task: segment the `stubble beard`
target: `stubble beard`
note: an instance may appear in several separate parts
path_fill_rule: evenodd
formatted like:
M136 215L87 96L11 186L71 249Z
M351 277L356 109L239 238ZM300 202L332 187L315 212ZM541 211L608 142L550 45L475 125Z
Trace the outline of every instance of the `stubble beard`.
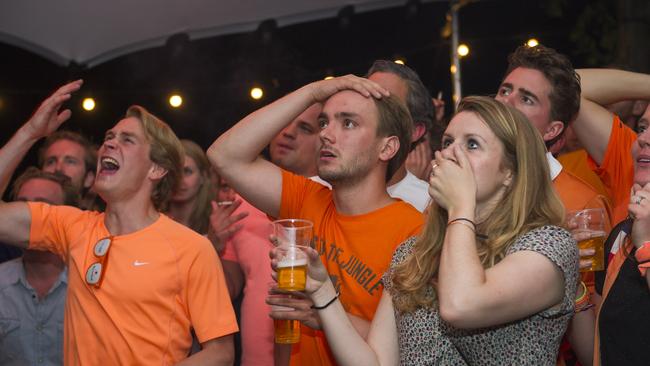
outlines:
M318 164L318 174L320 178L332 184L332 186L353 185L364 179L373 168L369 152L364 153L356 156L352 161L342 164L342 166L337 169L328 169Z

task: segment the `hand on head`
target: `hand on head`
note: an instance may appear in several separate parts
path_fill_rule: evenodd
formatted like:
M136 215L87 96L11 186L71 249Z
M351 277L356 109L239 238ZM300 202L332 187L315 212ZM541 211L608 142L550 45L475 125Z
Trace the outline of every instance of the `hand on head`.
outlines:
M309 85L315 103L316 102L324 102L331 96L343 90L352 90L357 92L366 97L372 97L380 99L384 96L388 96L390 95L389 91L372 81L365 78L354 76L356 75L347 75L340 77L316 82Z

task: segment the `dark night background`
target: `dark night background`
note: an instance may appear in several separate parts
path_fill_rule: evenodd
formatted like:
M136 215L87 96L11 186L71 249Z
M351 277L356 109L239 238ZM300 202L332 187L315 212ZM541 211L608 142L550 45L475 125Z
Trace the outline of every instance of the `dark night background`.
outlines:
M440 38L449 4L443 0L423 3L411 2L405 6L352 15L348 22L333 18L275 29L269 33L259 31L191 41L182 35L170 37L166 46L142 51L117 58L89 69L79 65L61 67L19 48L0 43L2 70L0 74L0 140L3 144L29 116L39 102L64 81L82 77L85 81L84 87L68 104L74 115L63 128L82 131L96 142L101 141L104 131L112 126L131 104L141 104L171 125L179 137L193 139L205 148L220 134L245 115L300 86L328 75L363 74L375 59L401 57L418 72L434 97L441 90L447 105L451 104L451 85L449 47L450 40ZM492 0L471 2L460 10L460 41L470 46L470 55L462 60L463 95L494 93L504 72L508 53L531 37L570 56L576 67L598 66L615 60L617 1L555 0L542 1ZM172 110L167 103L169 94L176 91L184 97L182 108ZM264 87L265 95L260 101L253 101L247 92L254 84ZM95 98L98 106L91 113L81 109L81 100L88 95ZM33 152L23 166L35 162Z

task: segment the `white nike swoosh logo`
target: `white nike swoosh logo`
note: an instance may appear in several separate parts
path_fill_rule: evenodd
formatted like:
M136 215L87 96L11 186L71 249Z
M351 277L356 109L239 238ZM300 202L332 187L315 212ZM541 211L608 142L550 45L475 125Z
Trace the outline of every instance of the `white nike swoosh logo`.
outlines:
M141 262L137 260L133 262L133 265L136 266L140 266L149 264L149 262Z

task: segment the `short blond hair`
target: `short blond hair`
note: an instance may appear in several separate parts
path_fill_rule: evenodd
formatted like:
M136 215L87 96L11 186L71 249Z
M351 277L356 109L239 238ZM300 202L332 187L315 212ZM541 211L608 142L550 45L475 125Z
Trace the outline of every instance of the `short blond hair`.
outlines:
M134 105L128 108L125 118L133 117L140 121L144 131L147 141L150 145L150 150L149 157L151 161L167 171L165 175L155 186L151 195L151 199L154 205L157 210L162 210L170 199L172 192L180 185L183 163L184 151L181 142L170 127L164 122L149 112L144 108L138 105Z

